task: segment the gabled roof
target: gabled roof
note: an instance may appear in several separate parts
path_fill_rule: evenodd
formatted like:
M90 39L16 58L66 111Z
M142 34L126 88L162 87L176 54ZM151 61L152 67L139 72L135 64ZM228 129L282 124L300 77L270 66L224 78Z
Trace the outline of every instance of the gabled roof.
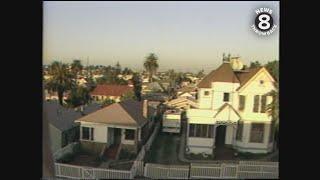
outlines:
M179 92L191 92L196 91L196 87L189 86L185 86L177 90Z
M148 119L143 116L143 101L140 101L142 102L131 100L127 100L129 101L124 101L119 103L115 103L106 107L95 112L78 119L76 122L89 122L106 124L113 125L131 126L136 127L140 127L144 125L148 120Z
M82 116L80 112L77 112L73 109L71 109L65 108L58 104L58 102L54 101L50 102L44 101L43 104L43 109L45 113L44 115L47 117L49 124L50 124L55 127L61 131L64 131L73 127L75 126L74 121Z
M91 93L91 95L96 95L113 96L120 96L130 91L133 91L133 87L131 87L127 85L97 85L97 86Z
M211 72L200 81L198 85L199 88L211 88L211 83L214 82L225 82L236 83L240 83L240 82L234 73L230 65L230 63L225 62L217 69Z
M232 110L232 112L234 112L240 119L241 117L237 111L233 108L233 106L227 103L224 104L219 108L217 112L214 116L215 119L223 110L228 108ZM231 113L230 111L229 113Z
M44 101L43 106L43 110L45 111L45 115L47 116L49 123L61 131L65 131L75 126L74 121L79 118L82 117L82 113L79 111L75 111L75 109L62 107L57 101L53 101L47 102L49 101ZM83 109L83 113L86 114L94 112L100 109L100 106L97 104L92 104L85 106Z
M238 89L242 87L245 84L256 74L264 67L257 67L255 68L246 69L245 71L241 72L235 72L236 75L240 81L240 87Z

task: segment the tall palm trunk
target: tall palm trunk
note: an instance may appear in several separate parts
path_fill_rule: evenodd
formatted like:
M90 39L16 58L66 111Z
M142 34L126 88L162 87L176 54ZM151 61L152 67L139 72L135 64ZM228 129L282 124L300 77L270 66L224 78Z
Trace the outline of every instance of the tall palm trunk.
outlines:
M59 103L62 107L63 103L63 95L64 91L60 89L58 91L57 90Z

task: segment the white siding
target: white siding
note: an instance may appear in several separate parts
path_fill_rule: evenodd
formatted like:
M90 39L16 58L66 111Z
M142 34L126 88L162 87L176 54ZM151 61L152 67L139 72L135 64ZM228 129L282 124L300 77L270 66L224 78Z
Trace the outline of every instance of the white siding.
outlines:
M81 124L80 134L80 138L82 138L82 127L87 127L94 128L94 140L92 141L97 142L104 143L108 143L108 130L107 125L93 124L85 123L87 124Z
M228 145L232 144L233 140L234 127L232 126L226 126L226 133L225 140L225 144L229 144Z

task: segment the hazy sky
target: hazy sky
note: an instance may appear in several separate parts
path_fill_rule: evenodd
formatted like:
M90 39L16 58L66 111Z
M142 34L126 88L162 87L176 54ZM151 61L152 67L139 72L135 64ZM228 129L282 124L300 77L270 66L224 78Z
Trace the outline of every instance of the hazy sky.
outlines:
M159 58L160 71L172 68L178 71L196 71L203 69L207 71L216 68L221 62L223 52L241 56L245 64L256 59L264 63L279 58L279 28L269 37L260 37L250 29L256 8L268 6L273 9L275 18L279 18L279 2L44 2L43 43L43 64L50 64L54 59L69 63L74 59L81 59L85 65L89 56L89 64L114 65L118 60L123 67L127 66L136 70L141 70L145 56L151 52L155 53Z

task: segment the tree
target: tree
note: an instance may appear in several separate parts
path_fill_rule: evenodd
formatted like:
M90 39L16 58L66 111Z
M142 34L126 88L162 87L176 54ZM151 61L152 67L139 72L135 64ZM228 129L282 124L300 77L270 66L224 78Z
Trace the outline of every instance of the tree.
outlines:
M134 72L130 69L126 67L125 67L123 71L122 72L123 75L128 75L133 73Z
M115 72L116 76L120 74L121 74L121 66L118 61L115 67Z
M120 101L133 100L137 100L137 99L134 92L132 91L130 91L124 94L120 97Z
M136 97L138 101L141 101L141 94L142 86L142 82L140 78L138 73L135 73L132 78L132 80L134 88L134 92Z
M55 61L50 65L49 70L49 74L53 77L47 82L46 86L48 89L49 90L56 91L58 94L59 104L62 105L63 105L63 95L65 91L70 90L74 87L75 84L72 77L74 76L68 71L68 65L57 61Z
M275 83L276 90L270 91L272 92L267 93L267 95L272 97L272 101L267 107L267 111L268 115L272 117L272 121L274 121L274 127L271 128L274 128L276 134L277 133L278 135L279 129L279 98L278 89L278 85L279 84ZM279 137L275 137L277 141L277 139Z
M279 61L275 60L270 62L269 61L266 65L265 63L265 67L268 71L273 77L277 82L279 79Z
M73 60L72 64L71 65L71 69L72 73L75 77L76 79L77 77L77 75L81 74L81 73L83 69L83 65L81 64L81 60Z
M82 105L84 105L90 102L91 98L89 92L91 91L85 87L79 86L77 87L72 89L69 98L65 101L72 107L76 107Z
M143 65L144 65L144 67L148 73L149 75L149 81L152 82L152 78L154 74L155 75L157 70L159 66L157 61L158 59L158 58L154 53L150 53L146 58L146 59Z
M204 71L203 69L199 71L196 76L197 78L201 78L205 76Z
M250 68L262 67L261 66L261 65L259 61L254 61L256 62L251 62L250 64Z
M108 98L104 99L104 101L102 103L103 106L107 106L112 104L115 103L115 100Z

